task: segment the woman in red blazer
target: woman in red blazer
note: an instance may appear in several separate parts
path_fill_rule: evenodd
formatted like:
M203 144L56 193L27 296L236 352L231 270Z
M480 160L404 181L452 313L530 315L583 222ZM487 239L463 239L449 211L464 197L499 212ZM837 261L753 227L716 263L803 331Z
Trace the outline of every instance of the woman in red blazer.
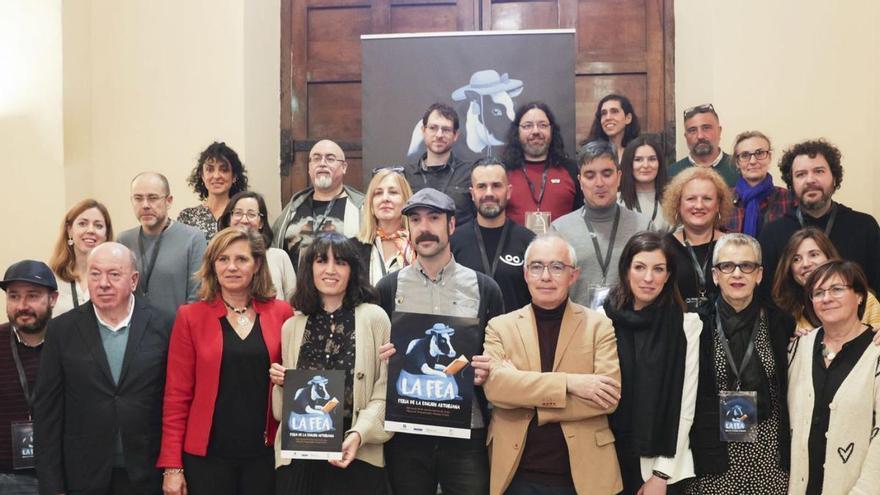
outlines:
M270 388L267 371L270 364L281 362L280 333L283 324L293 313L287 302L274 299L275 293L266 264L266 244L259 235L229 227L215 235L207 248L202 265L197 275L201 282L200 301L183 306L178 311L170 341L164 402L162 445L157 467L165 468L163 490L166 495L271 494L274 490L274 462L272 442L278 425L272 416Z

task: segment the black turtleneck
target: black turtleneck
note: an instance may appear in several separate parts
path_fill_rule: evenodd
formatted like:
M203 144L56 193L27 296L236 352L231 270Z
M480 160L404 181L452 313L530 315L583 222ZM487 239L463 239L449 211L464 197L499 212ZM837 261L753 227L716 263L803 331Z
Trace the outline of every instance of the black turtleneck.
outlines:
M548 372L552 371L559 334L564 313L567 306L567 301L563 301L563 303L552 309L545 309L538 306L533 303L532 306L535 316L540 352L541 364L542 372Z

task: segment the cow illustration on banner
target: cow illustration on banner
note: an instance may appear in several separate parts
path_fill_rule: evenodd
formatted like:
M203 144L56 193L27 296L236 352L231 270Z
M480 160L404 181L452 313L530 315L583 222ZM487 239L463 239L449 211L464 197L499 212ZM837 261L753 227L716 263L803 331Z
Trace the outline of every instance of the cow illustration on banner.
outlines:
M280 389L282 394L281 456L285 458L308 459L342 459L343 426L342 428L343 408L337 407L345 391L345 372L341 370L298 370L290 369L285 372L284 388Z

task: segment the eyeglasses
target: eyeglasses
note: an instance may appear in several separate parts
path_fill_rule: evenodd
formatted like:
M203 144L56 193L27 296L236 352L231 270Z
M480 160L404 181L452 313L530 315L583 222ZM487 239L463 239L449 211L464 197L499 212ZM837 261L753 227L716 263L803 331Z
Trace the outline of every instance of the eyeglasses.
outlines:
M454 129L450 127L440 126L432 124L425 127L429 134L435 134L439 133L442 135L451 135L454 133Z
M404 173L405 169L403 166L386 166L384 167L376 167L371 170L372 176L374 176L382 171L387 171L402 174Z
M833 285L827 289L815 289L809 294L810 300L814 301L824 299L826 294L830 294L833 299L839 299L843 297L847 290L853 287L850 285Z
M345 160L337 158L335 155L330 154L324 155L318 154L314 154L309 157L309 165L317 165L323 162L329 166L333 167L340 163L345 163Z
M721 262L713 266L723 274L732 274L738 267L742 273L747 274L753 273L758 268L762 266L761 264L753 262L744 262L740 263L728 262Z
M551 124L547 122L540 122L538 123L528 122L519 125L519 128L524 131L530 131L536 128L540 129L540 130L544 131L550 128Z
M131 200L135 205L140 204L145 201L151 205L155 205L163 199L167 197L167 195L148 195L146 196L138 194L131 196Z
M757 160L763 160L767 158L770 154L770 150L759 149L752 152L744 151L736 155L738 162L742 163L746 163L750 162L752 156Z
M565 273L566 269L574 269L575 267L571 265L568 265L558 261L554 261L547 264L535 261L527 265L527 270L529 275L534 278L539 278L543 276L545 270L548 270L551 276L555 278L561 277Z
M239 220L243 217L250 221L255 221L263 216L260 212L252 211L233 210L231 217L233 219Z
M717 116L716 112L713 105L711 103L707 104L698 105L685 109L683 113L684 120L688 120L695 115L701 113L712 113Z

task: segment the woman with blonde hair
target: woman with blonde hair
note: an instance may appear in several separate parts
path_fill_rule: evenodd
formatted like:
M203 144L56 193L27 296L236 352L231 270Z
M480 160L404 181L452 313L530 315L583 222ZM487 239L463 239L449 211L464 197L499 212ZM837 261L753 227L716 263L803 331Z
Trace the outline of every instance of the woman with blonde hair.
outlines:
M281 361L281 326L293 314L290 305L276 298L266 261L265 239L258 232L231 227L217 233L207 247L201 267L196 276L200 280L199 301L179 307L172 332L169 347L163 414L163 435L157 466L164 469L163 491L167 495L191 494L268 495L274 492L274 458L272 446L278 424L270 409L270 385L266 370L273 364Z
M676 274L678 287L690 313L705 305L711 300L717 291L711 275L711 258L715 243L722 234L720 227L725 224L733 211L732 193L720 175L710 168L690 167L676 175L669 183L664 191L662 204L663 212L668 224L675 227L675 231L667 235L672 237L679 269Z
M407 222L402 213L403 206L412 194L412 190L401 170L393 168L384 168L376 171L368 186L365 198L360 229L356 241L359 254L364 265L367 269L369 282L374 286L383 276L400 269L412 262L415 255L408 241Z
M79 201L68 210L61 224L60 231L49 264L55 274L58 284L59 297L53 311L56 316L75 308L89 300L86 266L88 255L99 244L113 240L113 230L109 212L103 204L90 198Z

